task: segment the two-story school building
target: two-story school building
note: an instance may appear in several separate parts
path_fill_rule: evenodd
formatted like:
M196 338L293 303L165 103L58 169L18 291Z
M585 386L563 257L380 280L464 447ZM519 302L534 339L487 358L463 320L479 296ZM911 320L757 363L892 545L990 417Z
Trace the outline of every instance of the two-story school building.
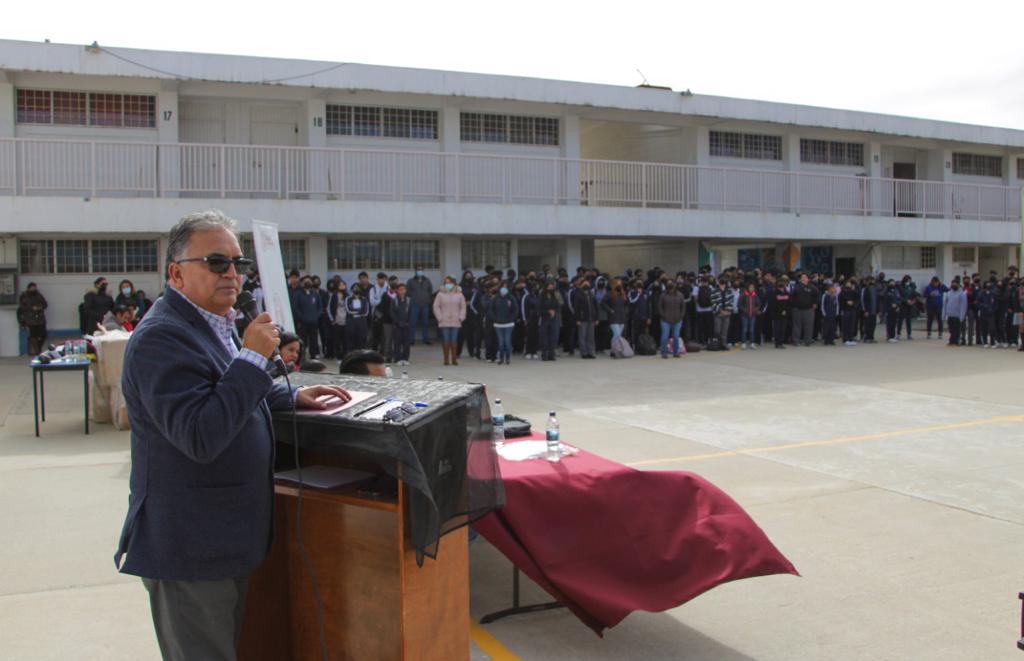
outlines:
M114 286L124 277L153 295L161 288L166 232L178 218L193 211L216 207L244 222L259 218L279 223L286 267L325 276L382 270L407 275L419 264L434 278L491 265L522 270L593 263L614 274L628 267L697 268L699 264L796 267L839 273L909 273L918 278L1004 268L1018 262L1021 243L1021 186L1024 182L1024 131L723 97L651 87L629 87L394 67L0 40L0 264L17 266L21 287L34 280L50 301L49 326L57 330L77 327L77 303L99 274Z

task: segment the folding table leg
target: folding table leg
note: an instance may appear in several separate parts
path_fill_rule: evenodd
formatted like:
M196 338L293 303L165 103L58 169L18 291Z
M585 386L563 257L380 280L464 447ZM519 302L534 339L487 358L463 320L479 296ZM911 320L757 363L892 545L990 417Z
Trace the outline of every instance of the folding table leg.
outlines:
M84 389L83 390L84 396L85 430L85 434L89 435L89 381L88 379L89 371L88 366L83 370Z
M34 413L35 435L38 438L40 434L39 427L39 421L38 388L38 377L37 370L33 368L32 370L33 380L33 407Z
M556 609L566 607L557 601L523 606L520 605L520 572L518 568L513 565L513 601L512 608L500 610L483 616L480 621L481 624L487 624L512 615L530 613Z
M39 371L40 398L41 420L45 423L45 382L44 380L45 372Z

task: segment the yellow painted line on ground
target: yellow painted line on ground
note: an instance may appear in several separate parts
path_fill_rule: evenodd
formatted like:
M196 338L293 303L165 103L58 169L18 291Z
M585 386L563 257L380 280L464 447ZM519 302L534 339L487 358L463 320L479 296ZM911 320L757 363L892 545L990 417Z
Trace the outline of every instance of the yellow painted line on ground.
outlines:
M669 463L698 461L736 456L763 454L802 448L881 440L891 438L926 433L946 431L1002 423L1024 421L1024 415L1000 416L963 422L906 429L862 435L840 437L831 439L783 444L772 446L720 452L639 461L626 464L632 467Z
M521 661L520 657L515 655L496 638L474 620L470 620L470 627L471 638L478 648L486 654L494 661Z

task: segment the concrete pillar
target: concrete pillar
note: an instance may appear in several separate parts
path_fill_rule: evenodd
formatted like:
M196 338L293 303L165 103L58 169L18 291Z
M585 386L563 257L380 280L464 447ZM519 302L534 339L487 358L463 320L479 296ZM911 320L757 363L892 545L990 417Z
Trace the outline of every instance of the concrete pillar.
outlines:
M300 144L312 147L325 147L327 143L326 122L326 101L321 98L313 98L306 101L305 106L305 114L306 118L305 125L300 131Z
M567 115L562 118L561 125L561 154L563 158L570 159L579 159L581 154L580 123L579 117L575 115Z
M575 273L577 268L582 265L582 241L578 238L568 238L563 240L559 256L560 261L559 266L565 268L570 275L570 279Z
M440 127L441 151L448 153L456 153L461 152L460 121L461 108L449 106L445 106L441 111L440 116Z
M16 105L14 95L13 75L0 71L0 137L13 137L15 134L15 111Z
M462 245L460 237L446 237L441 240L440 253L441 251L441 266L442 276L446 276L450 275L460 282L462 269Z
M956 271L956 265L953 260L953 244L940 244L936 250L936 274L944 284L948 285L954 276L959 274Z
M179 135L180 118L179 97L176 82L169 82L163 85L156 98L157 118L157 137L159 145L175 145L180 142ZM164 189L177 189L180 185L180 153L176 147L157 147L160 151L159 156L161 196L166 197L177 197L178 193L174 191L167 193Z
M695 150L695 164L705 166L710 164L710 137L709 139L710 129L706 126L699 126L694 128Z
M1004 174L1003 180L1004 185L1009 186L1017 187L1021 186L1023 182L1018 178L1020 174L1018 167L1018 159L1023 157L1021 154L1013 153L1008 153L1004 160L1003 172Z
M8 357L19 356L22 352L21 329L17 319L17 305L0 307L0 357ZM17 245L17 239L11 235L0 237L0 264L18 264ZM21 276L17 286L18 291L23 290L27 282L26 276Z
M877 141L872 141L866 144L865 164L866 170L869 176L875 178L883 177L882 152L881 142Z
M595 261L595 241L592 239L581 239L581 263L586 266L591 267L596 266Z
M323 235L312 235L307 238L307 268L305 273L319 275L323 282L326 278L326 274L328 270L327 245L327 238Z
M1021 266L1020 259L1021 246L1008 246L1007 266L1014 265L1019 268Z
M801 169L800 152L800 138L799 134L787 134L783 136L783 160L786 170L791 171L798 171Z

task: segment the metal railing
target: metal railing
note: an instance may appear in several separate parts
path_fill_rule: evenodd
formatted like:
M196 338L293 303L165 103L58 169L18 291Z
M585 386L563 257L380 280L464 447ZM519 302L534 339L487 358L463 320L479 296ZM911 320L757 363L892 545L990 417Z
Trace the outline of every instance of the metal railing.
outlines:
M739 211L1011 221L1020 220L1020 188L994 185L877 178L833 174L633 162L454 153L208 144L168 144L27 139L0 139L0 195L70 195L92 197L178 197L362 200L515 203Z

